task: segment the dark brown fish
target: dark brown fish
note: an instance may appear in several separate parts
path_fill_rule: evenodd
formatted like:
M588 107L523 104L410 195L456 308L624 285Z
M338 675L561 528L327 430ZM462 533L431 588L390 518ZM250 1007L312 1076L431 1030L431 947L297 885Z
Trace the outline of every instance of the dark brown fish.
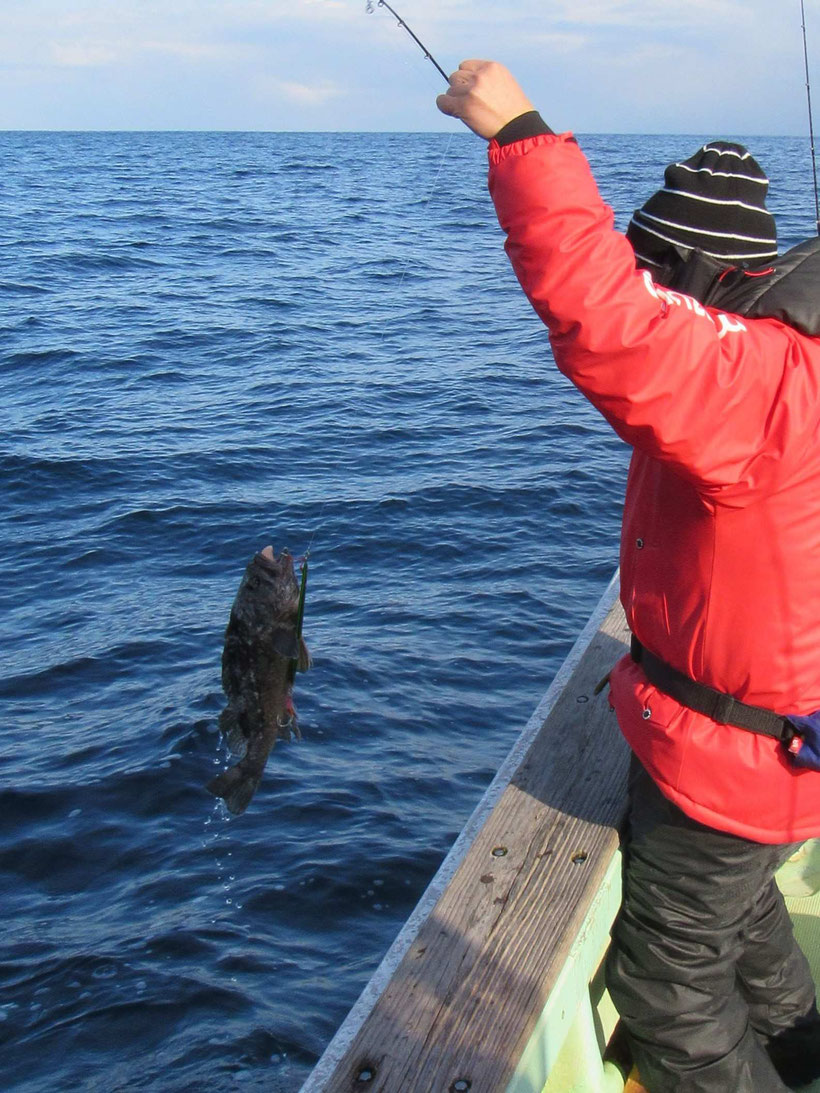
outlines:
M220 728L233 752L243 756L238 763L208 783L207 789L216 796L223 798L232 814L240 814L246 809L259 785L270 752L278 738L288 740L299 735L292 695L293 670L306 670L310 665L309 653L301 637L300 592L291 555L284 550L277 559L270 545L255 556L247 566L231 610L222 658L222 683L228 702L220 717Z

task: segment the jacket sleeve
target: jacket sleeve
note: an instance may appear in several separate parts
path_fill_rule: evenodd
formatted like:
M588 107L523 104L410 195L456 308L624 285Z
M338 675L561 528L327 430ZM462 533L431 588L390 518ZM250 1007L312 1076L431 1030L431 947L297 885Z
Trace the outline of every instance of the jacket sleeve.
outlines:
M820 344L771 319L749 320L703 307L695 299L654 286L648 273L636 270L630 242L614 230L612 211L602 201L584 156L570 135L545 134L503 146L491 141L489 187L502 228L507 234L506 249L524 291L548 329L557 366L601 412L627 443L664 462L716 501L743 505L796 465L817 438L820 397Z

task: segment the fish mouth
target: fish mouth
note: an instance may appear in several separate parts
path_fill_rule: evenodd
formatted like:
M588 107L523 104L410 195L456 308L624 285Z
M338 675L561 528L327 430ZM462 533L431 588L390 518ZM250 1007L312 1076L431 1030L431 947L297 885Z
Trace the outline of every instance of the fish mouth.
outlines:
M269 545L256 554L257 561L269 568L283 569L285 574L293 574L294 568L293 557L286 549L282 551L277 560L273 546Z

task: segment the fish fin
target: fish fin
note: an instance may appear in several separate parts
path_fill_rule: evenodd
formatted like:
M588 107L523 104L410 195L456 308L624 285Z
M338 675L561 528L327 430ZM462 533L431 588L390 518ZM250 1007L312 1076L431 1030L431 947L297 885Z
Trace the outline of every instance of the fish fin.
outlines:
M240 815L246 810L260 783L265 766L252 765L242 761L211 780L205 788L215 796L223 798L231 814Z
M247 750L247 740L241 728L236 711L232 705L228 705L222 712L219 719L219 727L221 732L225 737L230 751L236 756L244 756Z
M307 671L312 665L312 659L304 639L300 635L299 642L299 649L297 665L297 670L301 672Z
M276 654L289 659L296 659L299 655L299 641L292 627L284 626L280 626L273 629L270 633L270 646Z

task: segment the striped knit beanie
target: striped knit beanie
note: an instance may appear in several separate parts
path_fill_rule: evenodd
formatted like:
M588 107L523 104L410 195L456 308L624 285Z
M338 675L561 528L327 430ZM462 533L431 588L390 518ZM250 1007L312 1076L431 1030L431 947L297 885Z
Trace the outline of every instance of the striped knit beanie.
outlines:
M665 186L635 212L626 232L640 264L664 265L672 246L701 251L712 258L728 262L765 260L778 256L775 220L764 206L769 181L758 163L742 145L715 140L704 146L686 161L671 164L665 171Z

